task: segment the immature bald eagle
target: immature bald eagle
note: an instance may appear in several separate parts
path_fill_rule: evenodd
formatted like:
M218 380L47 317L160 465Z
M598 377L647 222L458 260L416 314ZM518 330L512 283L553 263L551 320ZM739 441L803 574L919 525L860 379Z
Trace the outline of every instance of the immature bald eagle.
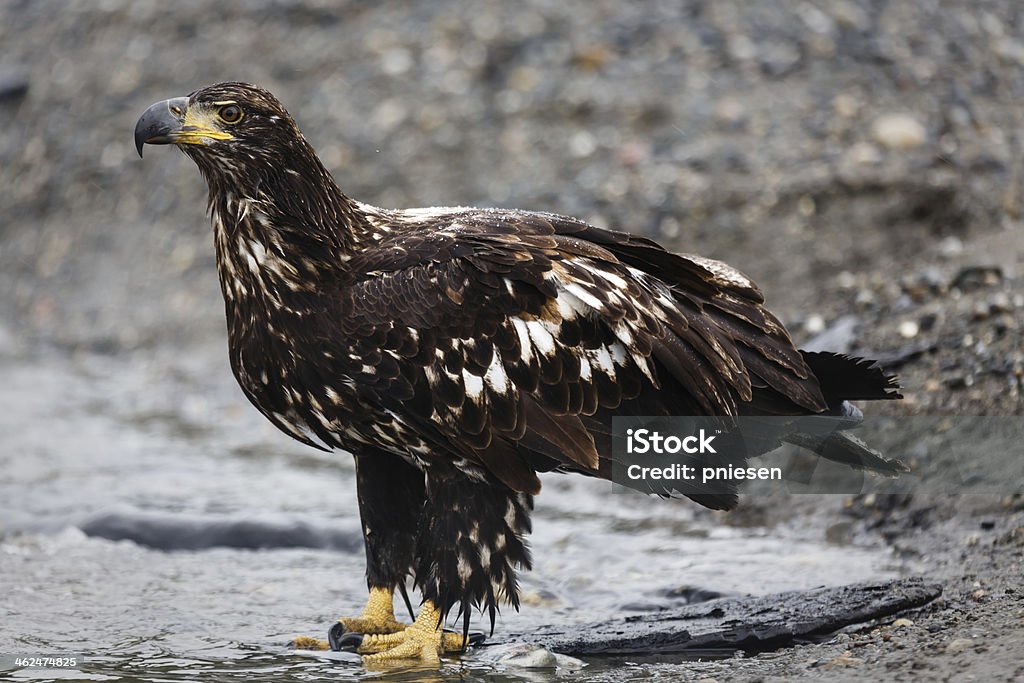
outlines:
M515 570L531 566L525 539L533 497L542 488L536 472L560 470L609 479L612 465L608 429L612 415L857 415L846 400L898 398L893 380L857 358L799 352L749 279L721 261L667 251L650 240L594 227L570 217L538 212L460 208L386 210L345 197L282 105L267 90L241 83L221 83L151 106L137 122L135 144L174 144L195 161L208 183L220 283L226 305L231 367L245 395L273 424L305 444L347 450L355 455L359 506L365 541L370 598L361 617L341 619L331 632L332 645L352 643L375 660L436 657L465 646L471 607L486 608L492 622L500 600L518 606ZM888 473L901 466L841 437L827 456ZM411 573L424 599L418 618L409 627L396 621L391 600ZM687 493L710 508L730 508L737 502L733 489ZM442 632L444 618L458 604L463 634Z

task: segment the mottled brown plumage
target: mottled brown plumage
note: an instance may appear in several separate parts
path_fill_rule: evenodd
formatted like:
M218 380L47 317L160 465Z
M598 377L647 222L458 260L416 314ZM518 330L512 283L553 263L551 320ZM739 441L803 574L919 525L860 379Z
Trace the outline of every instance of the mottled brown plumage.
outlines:
M557 470L610 479L612 415L772 415L853 414L845 400L896 398L894 381L857 359L798 351L781 323L764 308L761 292L742 273L719 261L667 251L650 240L549 213L467 208L384 210L354 201L342 194L289 115L271 94L254 86L225 82L155 106L139 122L136 144L173 141L198 164L209 185L219 275L226 305L231 366L247 398L278 427L310 446L346 449L357 456L360 504L367 540L369 584L394 587L411 571L426 597L446 613L458 602L467 618L470 605L485 605L492 616L501 598L517 604L514 569L530 564L524 543L532 497L542 488L537 472ZM727 508L735 504L735 492L728 487L689 495L707 506ZM883 471L897 466L872 454L859 463Z

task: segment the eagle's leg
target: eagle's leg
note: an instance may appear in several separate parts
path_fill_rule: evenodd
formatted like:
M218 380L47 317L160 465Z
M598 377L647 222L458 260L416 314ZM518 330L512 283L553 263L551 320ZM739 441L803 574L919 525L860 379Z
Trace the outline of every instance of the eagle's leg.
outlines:
M424 472L401 458L383 451L367 450L355 456L358 501L367 561L366 575L369 592L367 603L359 616L342 618L330 629L328 641L300 635L293 644L300 649L338 649L347 634L389 634L404 630L408 626L395 618L393 603L394 591L398 588L409 605L405 590L405 579L413 570L416 536L424 502Z
M422 591L424 600L420 613L413 625L400 633L364 637L358 648L369 664L402 659L434 661L443 653L464 650L470 640L468 630L471 610L475 607L485 609L493 627L499 601L507 602L519 609L515 570L530 567L530 558L524 537L530 530L531 496L513 491L503 484L474 480L457 470L440 470L436 466L428 470L426 503L416 551L416 583ZM443 621L458 604L462 623L462 634L443 631Z
M355 456L358 501L367 562L366 574L369 596L363 611L359 617L343 617L338 620L344 632L368 634L386 634L404 630L406 625L395 620L393 605L394 590L399 587L405 597L404 582L413 569L416 535L424 503L424 472L397 456L382 451L370 450Z

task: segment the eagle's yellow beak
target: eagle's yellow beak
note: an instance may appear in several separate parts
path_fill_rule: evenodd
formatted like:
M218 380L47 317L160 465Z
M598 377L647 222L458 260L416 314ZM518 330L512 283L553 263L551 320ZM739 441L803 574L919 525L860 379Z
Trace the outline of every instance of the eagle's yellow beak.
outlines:
M136 147L141 158L143 144L207 144L211 140L230 140L234 137L219 127L213 114L200 107L190 108L187 97L179 97L154 103L142 114L136 125L134 135Z

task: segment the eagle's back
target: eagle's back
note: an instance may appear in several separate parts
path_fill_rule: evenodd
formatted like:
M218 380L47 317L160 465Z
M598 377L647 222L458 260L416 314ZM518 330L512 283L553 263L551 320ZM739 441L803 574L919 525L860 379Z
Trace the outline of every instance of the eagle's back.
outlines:
M273 355L289 369L274 386L254 386L253 377L264 377L266 368L238 368L262 404L278 406L269 417L294 436L352 450L368 444L395 452L425 467L442 459L477 477L493 476L515 489L534 493L540 488L535 472L560 468L610 478L610 428L612 415L720 415L821 413L828 407L818 381L778 320L765 310L760 292L742 273L718 261L668 252L650 240L597 228L566 216L522 211L458 209L387 211L364 207L372 237L347 261L344 275L324 282L314 298L303 292L282 293L301 313L269 311L263 330L300 322L307 331L299 344ZM268 361L265 351L245 353L246 335L232 333L233 356L261 365Z

